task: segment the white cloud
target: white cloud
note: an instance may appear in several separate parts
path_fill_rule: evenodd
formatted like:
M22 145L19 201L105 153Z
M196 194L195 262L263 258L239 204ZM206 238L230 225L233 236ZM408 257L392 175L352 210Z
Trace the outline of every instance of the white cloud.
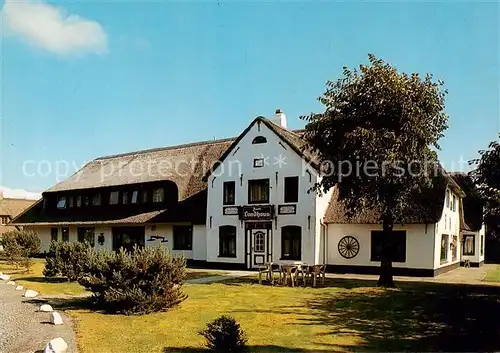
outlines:
M26 190L22 189L11 189L7 187L3 186L0 186L0 192L2 192L4 198L15 198L24 199L37 200L41 198L41 193L35 192L30 192Z
M88 53L97 54L104 54L107 50L107 36L101 25L97 22L81 18L76 15L68 15L61 9L40 1L20 1L6 0L1 12L4 30L4 35L8 34L19 37L36 46L51 52L64 55Z

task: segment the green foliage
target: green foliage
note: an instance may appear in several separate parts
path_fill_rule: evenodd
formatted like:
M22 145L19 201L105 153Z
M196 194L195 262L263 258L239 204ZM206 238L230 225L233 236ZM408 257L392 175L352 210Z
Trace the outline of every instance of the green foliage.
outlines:
M425 193L432 185L433 177L441 173L436 154L431 148L439 148L438 142L447 126L448 116L443 112L446 92L441 81L435 82L428 73L423 79L416 72L410 75L398 72L395 68L374 56L369 54L369 65L360 65L359 70L344 68L343 77L335 81L328 81L326 92L318 99L325 107L325 112L302 117L307 121L305 137L323 161L324 175L316 190L324 192L337 185L339 198L344 204L349 216L357 214L363 209L374 210L379 216L384 228L385 239L391 234L393 223L403 223L406 214L415 201L415 195ZM390 268L390 239L384 244L382 265L387 264Z
M91 250L88 262L85 267L84 276L78 282L93 293L94 302L107 311L129 314L136 313L142 314L152 312L165 311L183 301L186 297L182 292L181 287L186 275L186 260L182 257L173 257L165 247L160 246L156 247L135 248L131 253L126 252L123 248L118 252L98 251Z
M50 248L49 253L47 254L45 267L43 273L45 277L54 277L59 276L66 277L70 281L77 281L82 276L85 264L88 262L90 246L86 243L76 242L71 243L67 242L52 242Z
M479 151L480 155L479 159L472 160L470 163L476 166L476 167L470 174L475 184L477 185L480 196L485 203L485 222L489 230L498 237L500 236L500 141L494 141L489 144L488 149Z
M205 330L198 332L206 339L208 348L213 352L220 353L233 353L244 352L246 349L247 338L240 326L233 317L223 315L208 324Z
M1 241L4 249L5 254L9 263L25 267L28 272L32 265L30 258L40 251L41 242L40 239L36 233L30 230L14 230L3 233Z

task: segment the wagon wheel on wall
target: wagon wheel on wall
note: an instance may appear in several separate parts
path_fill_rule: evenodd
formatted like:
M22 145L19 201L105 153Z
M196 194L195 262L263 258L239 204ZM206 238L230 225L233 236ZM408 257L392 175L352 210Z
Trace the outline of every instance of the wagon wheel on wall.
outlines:
M359 243L356 238L355 238L351 236L345 236L339 241L338 246L338 250L341 256L347 259L349 259L353 258L358 254L359 250Z

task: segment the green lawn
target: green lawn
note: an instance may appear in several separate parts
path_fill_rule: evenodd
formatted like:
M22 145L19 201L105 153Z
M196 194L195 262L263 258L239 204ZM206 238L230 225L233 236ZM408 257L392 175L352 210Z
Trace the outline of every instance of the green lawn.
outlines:
M61 281L57 279L48 279L44 277L42 273L45 263L45 259L33 259L34 264L29 273L26 273L25 269L21 267L18 268L14 265L9 265L5 260L0 260L0 271L9 274L16 283L28 289L35 290L42 294L46 294L50 295L55 294L78 295L85 293L84 288L77 283L73 282Z
M486 282L500 282L500 266L496 266L495 268L488 270L485 276L482 280Z
M495 287L470 287L461 285L439 284L402 283L399 289L383 289L374 287L374 283L343 280L331 280L322 288L290 288L259 285L255 279L241 279L236 281L210 284L186 284L185 291L190 297L178 307L168 312L142 316L128 316L104 314L90 310L87 303L80 300L52 302L53 306L66 311L75 319L80 353L100 352L201 352L204 342L198 333L207 323L223 313L234 316L248 335L250 352L285 352L404 351L498 351L500 347L500 294Z

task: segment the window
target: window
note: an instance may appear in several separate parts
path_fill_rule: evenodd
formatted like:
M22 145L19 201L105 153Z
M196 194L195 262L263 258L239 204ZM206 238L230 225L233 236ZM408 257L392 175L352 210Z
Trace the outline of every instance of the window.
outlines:
M132 194L131 203L136 204L138 201L138 191L136 190L137 191L133 191Z
M95 231L93 227L78 227L77 229L77 233L78 241L81 242L85 242L89 243L91 247L94 247L95 243Z
M406 231L393 231L391 240L393 249L392 254L392 261L402 263L406 262ZM383 231L371 231L371 261L381 261L382 257L383 241Z
M61 196L58 198L57 207L58 209L62 209L66 208L66 198L65 196Z
M143 190L141 194L141 202L144 203L148 203L148 194L147 190Z
M173 250L192 250L192 226L173 226Z
M101 194L97 193L98 194L94 194L92 198L92 204L93 206L97 206L101 205Z
M164 189L162 188L157 188L153 190L153 202L155 203L159 203L164 201Z
M252 140L252 144L260 144L267 143L267 139L263 136L257 136Z
M58 228L51 228L51 242L57 242L58 240Z
M257 252L265 252L265 238L266 234L265 233L261 231L258 231L254 233L254 251Z
M265 163L264 158L255 158L253 161L253 167L257 168L264 167Z
M69 242L69 228L65 227L64 227L60 230L62 230L62 241L65 242Z
M457 208L457 199L456 195L453 195L453 199L452 206L453 211L455 212Z
M285 203L289 203L298 202L298 196L299 180L298 176L294 176L296 177L285 177L284 184L284 201Z
M483 256L484 254L484 235L481 235L480 242L480 255Z
M458 236L454 235L452 241L452 243L450 245L452 253L452 261L455 261L457 258L457 237Z
M76 203L76 207L79 207L77 208L81 207L82 203L82 199L81 196L77 196Z
M441 244L441 252L440 257L441 263L446 262L448 261L449 237L449 235L444 234L442 235Z
M463 240L463 255L470 256L476 255L475 254L475 235L473 234L465 234Z
M219 226L219 257L236 257L236 226Z
M114 205L118 204L119 200L119 192L117 191L112 191L110 194L110 198L109 203L110 205Z
M446 213L445 215L445 225L444 226L446 231L448 225L448 221Z
M257 180L248 180L248 202L251 204L265 203L269 203L269 179L261 179Z
M226 205L234 205L235 203L235 182L233 181L223 182L223 204Z
M6 225L9 221L9 216L1 216L0 219L0 224L2 225Z
M124 191L126 192L123 192L122 197L122 203L124 204L128 204L128 192Z
M285 226L281 228L281 245L282 251L281 258L288 260L301 260L301 226Z
M451 194L450 196L450 192L447 188L446 193L446 207L449 208L450 208L450 204L451 202L450 198Z
M90 203L90 199L89 196L84 196L83 199L84 206L88 207Z
M75 197L71 196L69 198L68 204L69 203L68 207L71 208L73 208L74 204L74 198Z

